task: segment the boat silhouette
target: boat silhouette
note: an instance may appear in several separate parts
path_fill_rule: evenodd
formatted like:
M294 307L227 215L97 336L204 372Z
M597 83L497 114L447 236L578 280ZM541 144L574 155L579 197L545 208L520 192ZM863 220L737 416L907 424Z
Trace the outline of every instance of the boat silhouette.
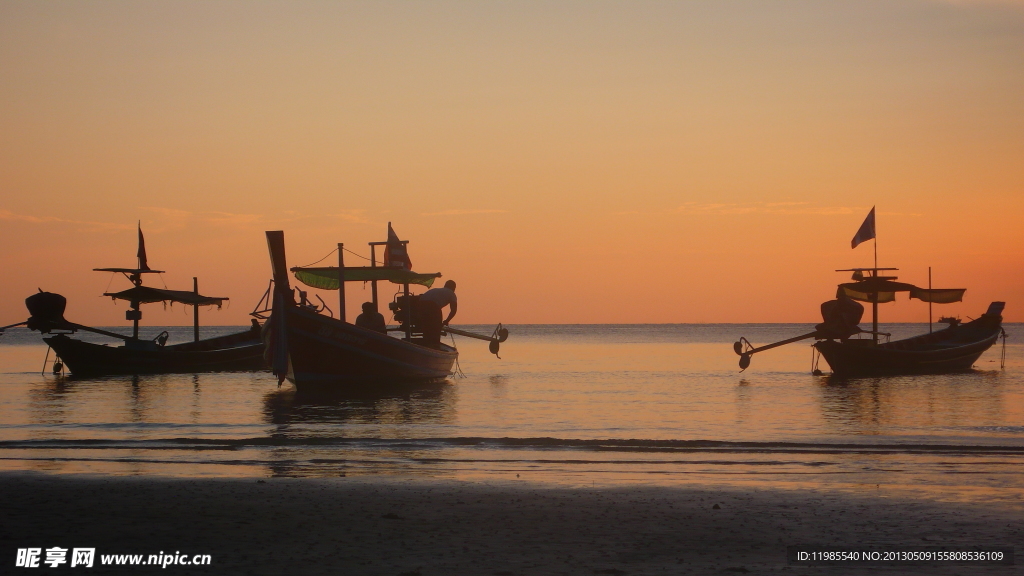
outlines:
M163 272L149 268L142 231L139 227L138 264L136 268L98 268L93 270L123 274L134 286L121 292L103 293L107 297L128 302L130 306L125 318L133 323L131 336L70 322L63 317L67 300L59 294L40 291L25 300L31 317L21 324L50 336L43 339L58 356L55 368L62 363L75 376L94 376L124 374L187 373L195 372L260 370L265 368L260 324L254 319L250 329L216 338L199 339L199 307L206 305L220 306L229 298L204 296L198 292L198 280L193 277L193 291L186 291L155 288L143 284L144 275ZM190 342L167 345L169 334L165 331L152 339L139 338L139 323L142 317L141 305L155 302L188 304L194 307L193 322L194 340ZM71 336L78 331L91 332L124 341L121 346L110 346L83 341Z
M416 315L416 297L410 293L410 285L430 286L441 273L421 274L400 266L377 266L375 248L389 242L371 242L371 267L347 267L344 263L344 244L338 244L338 267L298 267L290 269L300 282L314 288L339 291L339 318L323 314L324 308L311 305L304 292L298 291L298 300L290 284L285 254L284 233L280 231L266 231L273 276L273 303L266 336L267 356L279 381L289 380L300 390L326 389L341 392L364 391L403 383L443 380L452 374L459 353L455 347L425 337L423 322ZM347 322L345 318L345 282L371 282L373 308L378 310L377 283L385 280L403 288L390 306L399 325L382 332ZM488 341L491 351L496 354L509 332L500 326L489 337L444 326L443 331ZM388 335L387 331L401 333L399 338Z

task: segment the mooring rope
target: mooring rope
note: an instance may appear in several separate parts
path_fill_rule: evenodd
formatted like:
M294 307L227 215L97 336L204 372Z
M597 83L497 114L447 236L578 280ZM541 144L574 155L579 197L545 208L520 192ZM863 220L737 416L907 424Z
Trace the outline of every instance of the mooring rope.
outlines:
M465 378L466 377L464 373L461 369L458 356L456 356L455 363L456 371L455 369L454 375L461 378ZM453 348L457 349L455 342L454 334L450 332L447 334L450 336Z
M1002 344L1000 366L1001 369L1005 369L1006 348L1006 344L1007 334L1001 326L1000 331L1001 329Z

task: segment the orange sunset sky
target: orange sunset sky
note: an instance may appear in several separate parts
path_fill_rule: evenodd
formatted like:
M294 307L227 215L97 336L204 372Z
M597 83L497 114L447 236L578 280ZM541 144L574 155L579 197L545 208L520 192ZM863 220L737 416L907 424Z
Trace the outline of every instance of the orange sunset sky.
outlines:
M991 300L1005 300L1007 321L1024 321L1024 4L993 1L709 2L0 2L0 325L25 319L23 299L39 287L68 296L68 319L92 325L123 325L126 306L99 295L129 284L93 267L135 266L135 222L142 220L151 266L168 272L153 285L188 290L195 275L204 294L232 298L225 310L202 312L204 324L244 324L270 277L264 230L284 229L290 266L315 262L341 243L366 256L368 241L385 240L387 221L407 240L416 270L441 273L459 282L459 323L812 322L844 276L834 269L872 265L871 241L851 251L849 242L872 205L878 209L879 265L899 267L901 280L925 285L932 265L935 287L967 287L964 303L937 307L934 313L977 317ZM927 322L927 305L902 296L882 308L883 320ZM189 324L191 309L145 305L143 324ZM369 292L354 283L349 289L350 319ZM334 307L337 293L320 293Z

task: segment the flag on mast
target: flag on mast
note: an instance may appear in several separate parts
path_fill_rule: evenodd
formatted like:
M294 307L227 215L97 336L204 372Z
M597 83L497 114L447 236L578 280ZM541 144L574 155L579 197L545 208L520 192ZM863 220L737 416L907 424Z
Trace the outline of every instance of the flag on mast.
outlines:
M141 270L146 271L150 270L147 260L144 237L141 228L141 222L138 223L138 250L137 254L138 260L138 269Z
M870 239L876 238L875 221L875 207L872 208L851 242L851 248L855 248L861 243Z
M384 257L384 267L401 267L407 270L411 270L412 268L406 245L399 240L389 221L388 226L388 237Z

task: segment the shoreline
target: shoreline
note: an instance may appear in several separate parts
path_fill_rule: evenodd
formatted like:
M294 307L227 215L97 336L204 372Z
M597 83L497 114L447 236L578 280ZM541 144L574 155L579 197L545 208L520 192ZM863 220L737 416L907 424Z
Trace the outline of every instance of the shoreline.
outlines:
M211 554L211 567L169 566L175 574L368 574L422 576L449 574L513 575L540 574L834 573L851 574L918 572L932 574L1021 574L1017 566L950 565L807 567L787 564L786 546L1018 546L1024 541L1024 520L1017 511L995 504L954 504L883 494L873 497L822 489L794 490L697 485L682 487L637 486L574 488L506 481L425 480L399 476L315 478L219 479L83 475L65 476L26 472L0 472L3 518L0 534L9 563L18 547L97 547L97 554Z

